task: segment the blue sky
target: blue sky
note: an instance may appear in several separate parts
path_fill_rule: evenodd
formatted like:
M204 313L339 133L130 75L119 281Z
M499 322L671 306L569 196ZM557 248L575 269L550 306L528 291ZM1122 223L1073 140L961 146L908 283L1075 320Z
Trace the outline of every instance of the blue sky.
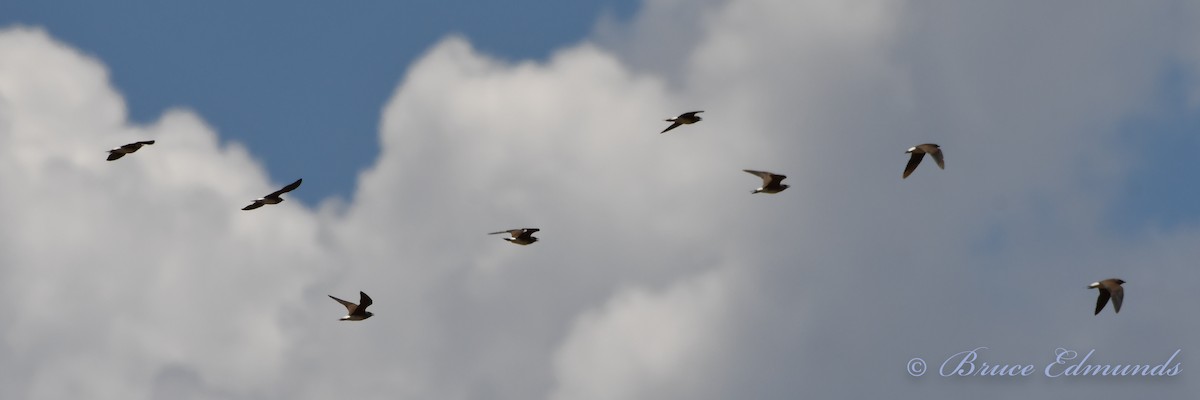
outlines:
M523 0L503 2L458 1L365 1L333 7L326 1L297 1L173 3L149 1L85 2L62 3L17 0L0 3L0 27L15 24L44 27L63 40L106 61L114 85L123 92L132 121L151 122L171 106L194 109L221 133L222 140L237 140L262 159L273 180L281 183L304 176L304 190L293 194L311 205L330 196L352 197L357 174L377 158L379 110L405 74L408 65L446 35L465 35L479 51L507 60L544 59L551 51L584 39L601 19L625 21L638 9L637 0ZM1108 183L1126 187L1124 198L1112 208L1113 229L1169 228L1182 221L1195 221L1200 211L1193 206L1200 192L1178 179L1200 170L1181 161L1196 148L1197 111L1187 104L1185 79L1177 70L1165 72L1158 104L1124 126L1137 167L1126 181ZM1149 130L1165 134L1161 137L1138 133Z
M647 0L571 2L332 2L82 3L68 7L16 0L0 5L0 290L0 399L374 399L518 400L887 398L931 399L1092 398L1184 398L1200 391L1192 370L1200 319L1189 317L1200 256L1200 161L1200 2L1063 1L947 2L888 0ZM922 356L934 368L950 354L987 345L987 362L1046 365L1056 348L1096 351L1096 363L1155 363L1182 349L1184 377L1077 378L910 377L904 362ZM1086 284L1113 276L1128 281L1124 309L1093 314L1096 295ZM900 179L910 145L933 142L945 150L945 170L926 160L908 179ZM327 296L353 299L358 290L372 295L374 318L358 323L338 322L345 309ZM306 184L281 204L241 212L248 201L301 176ZM771 195L749 193L762 182L744 168L785 174L790 189ZM104 161L103 149L145 137L160 143L114 162ZM487 233L519 227L540 227L537 244L516 246ZM702 109L704 120L661 135L664 118Z
M1144 114L1129 119L1121 128L1123 137L1129 145L1129 151L1126 155L1135 165L1127 180L1119 185L1123 197L1112 207L1112 226L1119 231L1128 231L1164 229L1169 230L1196 224L1200 217L1200 186L1195 183L1195 177L1200 175L1200 163L1195 163L1200 145L1200 112L1189 98L1190 77L1184 72L1182 65L1171 65L1163 74L1158 98L1149 104Z
M358 1L341 5L324 1L263 1L161 2L157 1L59 2L15 0L0 2L0 26L19 24L44 27L58 37L106 61L114 85L124 93L132 121L151 122L170 107L186 107L198 112L221 133L222 139L242 142L264 162L274 181L284 183L299 177L305 178L304 189L294 194L311 205L329 196L351 197L358 173L374 162L378 154L378 126L380 110L415 59L446 35L465 35L482 51L507 59L542 59L555 49L585 38L599 18L627 19L638 5L635 0L393 1Z

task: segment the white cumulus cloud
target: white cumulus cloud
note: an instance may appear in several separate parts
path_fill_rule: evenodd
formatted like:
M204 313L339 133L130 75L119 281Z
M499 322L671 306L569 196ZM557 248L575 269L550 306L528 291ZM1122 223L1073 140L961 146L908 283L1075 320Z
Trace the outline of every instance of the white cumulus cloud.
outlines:
M476 51L465 37L447 37L419 58L383 109L379 160L361 175L352 201L309 206L293 201L245 213L240 207L300 176L267 177L261 165L237 143L224 145L200 115L178 108L145 125L128 122L123 99L99 61L35 28L5 28L0 38L0 316L0 398L231 398L646 399L959 398L968 390L983 398L1070 396L1179 397L1198 388L1185 377L1096 379L909 377L904 362L922 356L933 366L955 352L988 345L990 362L1046 364L1057 347L1097 350L1099 363L1157 363L1174 349L1195 349L1197 322L1187 317L1197 228L1186 225L1168 232L1121 232L1106 223L1115 209L1133 165L1154 161L1151 154L1125 154L1120 129L1157 102L1163 73L1176 67L1195 77L1195 51L1173 37L1189 31L1188 16L1169 5L1023 2L977 4L878 1L663 1L648 1L632 21L603 23L593 40L561 49L544 61L505 62ZM1122 314L1090 315L1096 294L1084 285L1113 275L1130 281ZM937 142L947 151L945 171L927 163L901 181L907 146ZM375 298L374 318L356 324L335 321L343 310L325 295L351 299L361 289ZM760 182L742 168L786 173L791 189L775 195L749 194ZM485 233L519 227L541 227L539 243L521 248ZM105 149L145 138L159 142L116 162L104 161ZM660 135L666 117L702 109L704 121Z

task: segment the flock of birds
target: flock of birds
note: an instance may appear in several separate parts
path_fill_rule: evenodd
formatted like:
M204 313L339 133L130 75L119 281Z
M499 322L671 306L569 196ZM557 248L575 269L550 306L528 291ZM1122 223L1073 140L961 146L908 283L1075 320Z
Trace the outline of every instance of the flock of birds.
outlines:
M1094 314L1099 314L1109 301L1113 303L1114 311L1119 313L1123 300L1123 279L1112 278L1091 283L1087 289L1097 289L1099 293ZM902 175L902 180L910 176L927 154L931 156L941 170L945 168L943 152L938 144L926 143L909 148L906 152L910 156ZM374 302L366 293L360 291L360 298L357 304L330 295L328 296L347 308L347 314L339 319L343 321L361 321L374 315L365 309ZM742 170L758 177L762 180L762 186L753 190L752 194L762 193L773 194L786 190L790 185L781 183L787 176L766 171ZM265 196L255 199L241 210L253 210L266 205L278 204L284 201L282 195L300 187L302 179L297 180ZM518 228L489 233L490 235L501 234L511 235L504 238L508 242L519 245L528 245L539 241L533 234L541 230L537 228ZM135 152L147 145L154 145L154 139L126 144L109 150L108 161L113 161ZM681 126L693 124L703 120L698 114L704 111L690 111L664 121L673 123L659 133L665 133Z

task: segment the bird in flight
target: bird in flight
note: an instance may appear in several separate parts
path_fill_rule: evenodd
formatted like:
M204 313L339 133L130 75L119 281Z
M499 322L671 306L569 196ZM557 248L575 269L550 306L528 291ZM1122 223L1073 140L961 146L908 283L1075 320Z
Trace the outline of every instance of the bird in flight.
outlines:
M771 194L780 192L788 188L789 186L780 182L786 178L786 176L764 171L744 170L743 171L760 177L763 181L762 186L752 191L752 194L761 193L759 192Z
M268 204L277 204L285 200L280 196L283 194L291 191L299 187L302 183L302 179L298 179L298 180L286 186L281 189L261 198L255 199L253 203L243 208L242 210L253 210Z
M664 121L672 122L674 123L659 133L665 133L684 124L692 124L700 121L703 119L696 114L704 112L705 111L693 111L684 113L674 118L669 118Z
M511 237L503 238L512 243L520 245L528 245L540 240L537 238L532 236L532 234L541 230L537 228L520 228L518 229L514 229L503 231L489 233L490 235L507 233L511 235Z
M153 140L146 141L140 141L131 143L108 150L109 154L107 158L108 161L113 161L121 158L127 154L130 154L135 152L145 145L152 145L156 142Z
M335 297L329 294L329 297L340 303L347 308L347 315L340 318L339 321L360 321L371 317L374 314L365 310L365 309L373 303L372 299L364 292L360 292L360 300L359 304L352 303Z
M912 173L922 160L927 153L931 155L936 162L940 169L944 169L944 163L943 154L939 145L928 143L915 146L907 150L906 153L910 153L911 155L904 171L902 179L907 177Z
M1126 282L1118 278L1113 278L1091 283L1088 287L1090 289L1094 288L1098 289L1099 293L1094 314L1097 315L1105 306L1111 298L1114 308L1114 310L1117 314L1121 308L1123 300L1123 288L1121 285Z

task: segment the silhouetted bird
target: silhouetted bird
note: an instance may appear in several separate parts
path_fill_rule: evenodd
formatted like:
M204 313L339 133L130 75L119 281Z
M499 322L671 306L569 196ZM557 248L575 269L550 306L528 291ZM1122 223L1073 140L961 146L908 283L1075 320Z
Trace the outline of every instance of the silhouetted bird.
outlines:
M922 160L925 154L930 154L936 162L940 169L944 169L944 163L943 154L940 148L937 144L923 144L910 148L905 152L911 154L910 158L904 171L902 179L907 177L912 173Z
M743 171L760 177L763 181L762 187L755 189L751 194L759 193L761 192L771 194L780 192L788 188L790 185L781 184L782 180L786 179L786 176L763 171L747 170L743 170Z
M153 140L149 140L147 141L141 141L128 144L114 148L108 151L109 154L107 158L108 161L118 160L127 154L130 154L135 152L145 145L152 145L156 142Z
M674 118L669 118L664 121L672 122L674 123L659 133L661 134L676 128L684 124L692 124L700 121L703 119L696 114L704 112L705 111L692 111L680 115Z
M329 294L329 297L340 303L347 308L347 315L340 318L341 321L360 321L371 317L374 314L365 310L365 309L373 303L372 299L364 292L360 292L360 300L359 304L352 303L335 297Z
M1123 288L1121 285L1126 282L1120 279L1113 278L1091 283L1088 287L1090 289L1094 288L1099 290L1094 316L1097 315L1105 306L1111 297L1112 302L1114 307L1115 313L1119 313L1123 300Z
M494 232L488 234L500 234L507 233L512 236L504 239L512 243L522 245L527 245L535 242L539 240L538 238L532 236L532 234L541 230L537 228L521 228L517 229L513 229L505 231Z
M261 198L255 199L253 203L243 208L242 210L253 210L268 204L277 204L285 200L280 196L283 194L291 191L299 187L302 183L302 179L298 179L298 180L286 186L281 189Z

